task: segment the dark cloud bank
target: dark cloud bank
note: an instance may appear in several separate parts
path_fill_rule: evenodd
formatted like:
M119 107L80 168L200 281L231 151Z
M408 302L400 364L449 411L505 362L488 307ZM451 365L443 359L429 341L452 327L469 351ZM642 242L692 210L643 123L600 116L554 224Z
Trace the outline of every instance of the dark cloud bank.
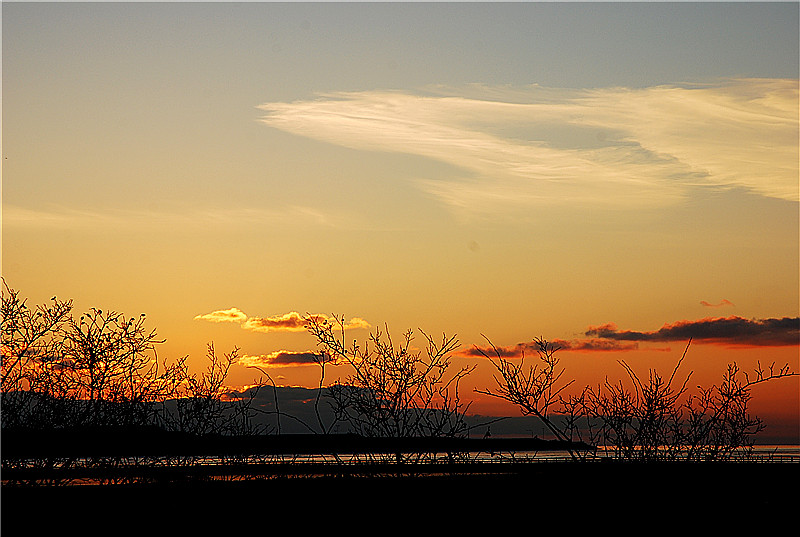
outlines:
M621 331L613 324L590 328L584 335L605 340L643 342L662 342L685 341L690 339L694 341L739 346L791 346L800 344L800 317L791 318L747 319L735 316L723 318L709 318L692 321L681 321L665 325L658 330L649 332L629 331Z
M735 316L694 320L685 320L665 325L658 330L646 331L619 330L615 324L611 323L589 328L584 334L585 338L570 340L555 339L549 342L561 350L592 352L616 352L638 350L640 343L655 343L688 342L711 344L733 347L780 347L800 345L800 318L794 317L759 319L747 319ZM462 355L512 358L536 353L538 349L534 342L502 347L475 347L463 351ZM668 350L670 349L648 347L648 350Z

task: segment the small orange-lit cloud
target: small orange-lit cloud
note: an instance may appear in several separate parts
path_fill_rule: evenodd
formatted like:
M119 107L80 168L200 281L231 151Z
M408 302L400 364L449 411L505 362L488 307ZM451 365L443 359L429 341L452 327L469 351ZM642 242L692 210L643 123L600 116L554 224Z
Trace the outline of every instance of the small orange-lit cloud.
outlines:
M326 315L318 314L302 315L295 311L280 315L262 318L258 317L249 317L242 311L235 307L227 310L220 310L205 314L195 316L194 320L205 320L215 322L232 322L239 323L244 329L262 332L274 332L278 331L299 332L305 331L308 321L312 319L322 322L331 320ZM368 329L372 326L362 318L354 317L344 324L344 329Z
M708 302L704 300L700 301L700 304L704 306L705 307L710 307L714 308L726 306L735 306L733 303L726 299L723 299L720 303L714 304Z
M295 366L316 365L324 358L323 354L312 351L292 351L282 350L263 355L255 356L245 355L238 360L238 364L248 367L270 367ZM328 362L331 360L324 360Z
M296 312L291 312L282 315L264 318L250 317L243 323L242 327L249 330L265 332L280 331L305 331L308 321L312 319L322 322L331 320L323 314L315 314L303 316ZM369 329L370 325L363 318L354 317L344 324L344 329Z
M245 329L264 332L281 331L305 331L307 322L305 317L296 312L292 312L281 315L264 318L250 317L241 325Z
M371 325L367 321L359 317L355 317L350 319L344 326L345 329L363 329L367 330L371 328Z
M204 320L214 322L233 322L240 323L247 320L247 315L237 308L234 307L226 310L219 310L209 313L195 316L193 320Z
M584 335L605 340L636 342L663 342L692 340L696 342L733 346L800 346L800 318L745 319L737 316L728 317L706 318L698 320L684 320L662 326L659 330L645 332L620 330L613 324L606 324L588 329Z

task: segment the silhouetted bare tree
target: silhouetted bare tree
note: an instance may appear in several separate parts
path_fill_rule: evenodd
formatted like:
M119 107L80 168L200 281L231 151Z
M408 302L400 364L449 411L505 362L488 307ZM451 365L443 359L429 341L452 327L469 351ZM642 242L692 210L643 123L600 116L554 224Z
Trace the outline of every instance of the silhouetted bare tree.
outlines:
M119 313L92 308L77 320L71 319L63 338L60 356L50 364L50 385L62 384L71 397L85 402L82 413L78 418L77 425L114 426L127 426L151 422L156 403L172 395L171 390L182 373L180 364L169 366L158 362L155 346L164 341L157 339L156 331L145 328L145 314L130 319Z
M238 360L238 349L219 358L212 344L208 346L208 369L199 375L189 372L185 356L171 363L159 362L155 346L161 343L155 331L145 327L146 315L129 318L117 312L92 308L77 319L71 315L72 303L53 299L51 304L29 308L18 292L8 287L4 280L2 299L2 361L0 369L2 384L2 425L4 429L18 428L49 429L72 427L92 427L156 425L169 429L196 434L214 433L247 434L261 431L252 421L251 404L257 393L258 385L244 397L233 401L222 401L224 383L231 365Z
M39 421L37 407L41 402L37 394L47 375L47 365L50 360L59 356L64 332L69 322L72 305L71 301L60 301L54 296L49 305L38 305L32 308L27 305L26 300L19 298L19 292L9 287L3 279L2 286L2 362L0 362L0 389L2 389L2 427L18 427Z
M364 436L375 437L446 437L465 436L468 432L464 418L469 405L461 401L458 393L459 382L475 368L465 366L453 373L449 371L451 364L449 354L460 345L455 337L442 336L439 342L421 331L426 343L424 352L412 347L414 336L411 330L404 333L402 341L397 345L386 331L375 330L363 346L354 341L349 347L345 339L345 321L343 317L332 321L312 316L306 318L308 331L316 338L321 351L319 363L323 366L328 363L348 364L354 372L342 382L337 382L327 388L336 420L347 423L352 431Z
M518 406L523 414L537 417L558 440L566 442L581 441L585 439L576 436L579 430L578 423L583 411L583 398L564 398L562 394L574 381L560 383L565 370L559 367L559 359L555 356L560 347L540 338L534 339L538 360L526 369L524 351L518 364L503 356L502 352L486 338L492 350L493 356L483 349L476 347L479 353L489 360L495 368L496 389L475 390L480 393L508 401ZM565 422L556 422L553 415L555 410L561 410L560 414L569 417ZM573 450L569 450L571 457L576 460L583 455Z
M72 303L59 301L54 297L51 305L28 308L17 292L3 283L3 345L2 384L4 402L3 425L10 426L58 427L89 425L125 425L143 421L151 410L149 405L162 395L165 380L177 370L173 368L161 373L154 355L157 341L154 331L147 332L144 327L144 316L130 320L120 314L93 309L76 320L70 315Z

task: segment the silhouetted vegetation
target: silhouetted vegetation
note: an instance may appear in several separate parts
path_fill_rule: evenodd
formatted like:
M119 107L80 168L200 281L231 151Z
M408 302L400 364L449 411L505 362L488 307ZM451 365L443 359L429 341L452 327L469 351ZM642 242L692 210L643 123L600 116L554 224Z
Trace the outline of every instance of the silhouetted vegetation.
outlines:
M518 472L531 459L515 453L566 450L574 461L598 458L596 446L605 447L617 460L728 461L747 453L764 424L747 411L752 386L796 374L787 368L758 368L748 376L731 363L721 383L690 394L687 388L691 372L681 381L676 380L686 352L666 380L653 370L644 381L623 361L630 384L605 382L570 395L556 352L560 349L543 339L535 339L538 357L532 366L506 358L497 347L483 354L495 366L497 387L480 392L514 403L526 415L537 417L555 440L469 438L468 403L460 399L459 384L475 367L453 368L450 355L460 345L453 335L436 340L423 332L423 349L415 348L411 329L396 344L387 331L375 330L366 342L347 344L344 318L308 317L306 328L319 344L320 385L313 393L317 429L304 422L311 435L275 435L263 418L269 413L281 432L280 417L300 418L279 412L277 386L264 370L271 387L262 380L242 392L231 391L224 383L240 352L238 347L220 357L211 343L206 351L207 367L201 374L189 372L186 356L170 362L158 359L157 348L163 341L145 324L146 319L94 308L75 318L71 302L52 298L49 303L32 307L3 281L2 298L2 361L0 365L3 447L4 482L61 484L86 478L100 483L145 482L180 479L226 479L283 475L445 474L496 471L500 462L504 472ZM326 365L347 364L348 376L325 387ZM314 460L303 467L291 466L306 454ZM478 453L489 454L488 460L478 461Z
M252 421L253 413L247 397L223 405L220 398L230 366L238 359L238 348L220 358L212 345L208 345L208 369L199 375L189 372L185 356L171 363L158 360L156 346L161 343L155 331L145 328L145 314L129 318L117 312L93 308L76 319L72 314L72 301L59 301L55 296L48 304L31 307L3 282L2 299L2 363L0 369L0 384L2 391L2 427L4 431L19 429L48 430L78 428L155 426L168 430L192 433L252 434L259 431ZM257 393L250 389L250 399Z
M402 342L395 344L387 331L376 330L362 346L356 340L348 346L345 339L345 320L337 318L335 322L310 316L307 320L307 329L316 338L321 350L319 362L324 378L324 364L342 362L350 366L354 372L342 382L336 381L328 389L336 422L345 422L351 431L366 437L464 437L469 432L464 420L469 404L462 402L459 396L459 382L475 368L464 367L453 373L449 371L451 364L449 354L460 345L455 337L442 336L440 342L421 331L426 343L424 352L412 348L413 330L405 331Z
M742 373L736 364L729 364L720 384L704 388L698 385L698 394L690 394L688 388L691 372L680 382L676 377L689 349L690 341L670 376L666 379L655 370L650 370L648 380L642 380L626 362L620 361L630 380L630 387L621 382L612 383L607 380L597 388L585 387L578 394L562 395L572 382L557 384L564 373L555 354L560 348L542 339L536 339L539 363L524 369L524 356L518 365L502 356L500 351L492 345L494 357L479 349L495 365L497 388L480 392L515 403L523 413L538 417L559 441L578 441L607 448L615 458L627 460L656 461L724 461L751 455L755 435L765 428L761 418L750 415L748 407L752 386L785 377L798 375L786 365L776 370L774 364L765 369L759 365L752 374ZM575 459L595 456L595 452L582 453L570 451Z
M561 395L574 381L558 384L564 373L564 369L559 369L559 361L555 354L559 347L539 338L534 340L538 355L538 361L526 370L524 354L518 365L502 356L501 351L488 341L495 355L491 356L482 349L478 348L479 352L492 363L500 376L495 376L497 386L496 390L477 390L481 393L506 400L518 406L524 414L536 416L557 439L566 442L573 440L574 433L580 433L580 429L575 422L574 408ZM562 415L566 409L571 408L568 426L559 425L552 416L556 404L561 404ZM571 456L575 459L579 458L580 454L570 451Z

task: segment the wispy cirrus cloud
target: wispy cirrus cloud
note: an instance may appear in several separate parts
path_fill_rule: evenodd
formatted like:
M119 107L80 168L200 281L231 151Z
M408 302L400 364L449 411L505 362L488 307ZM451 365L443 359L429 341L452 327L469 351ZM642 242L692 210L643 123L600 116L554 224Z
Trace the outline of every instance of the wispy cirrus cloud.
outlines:
M3 204L3 226L43 229L91 229L95 231L129 229L133 226L139 231L144 228L185 227L195 229L206 227L243 227L278 224L290 221L297 224L328 227L351 226L350 218L321 211L312 207L294 205L273 209L256 209L243 207L227 209L177 206L162 209L144 210L116 209L78 209L53 205L45 207L30 208Z
M465 88L434 88L425 94L382 91L327 93L314 100L262 104L264 124L287 132L361 150L401 152L447 163L461 171L456 179L417 178L418 185L450 205L475 210L496 208L497 204L525 206L558 203L622 206L662 205L682 199L694 184L742 188L769 197L798 201L798 80L731 79L712 84L651 87L647 88L553 89L535 85L523 88L472 86Z
M267 317L250 317L238 308L234 307L226 310L219 310L204 314L196 315L193 320L202 320L214 322L232 322L240 324L244 329L261 332L302 332L306 330L306 325L310 319L334 322L331 318L323 314L302 315L294 311L279 315ZM372 327L365 319L354 317L344 323L344 329L368 329Z

